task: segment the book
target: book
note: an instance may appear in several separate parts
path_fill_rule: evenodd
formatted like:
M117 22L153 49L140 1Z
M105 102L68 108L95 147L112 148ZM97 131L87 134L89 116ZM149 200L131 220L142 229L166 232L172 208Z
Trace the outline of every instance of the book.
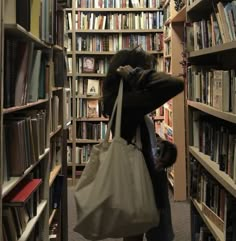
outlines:
M23 206L29 199L32 195L38 188L41 184L42 183L42 179L30 179L26 178L20 182L3 200L3 205L6 206Z
M94 118L99 117L99 104L98 100L94 99L91 99L87 100L87 118Z
M83 57L82 68L82 72L85 73L94 73L95 71L95 58L91 57Z
M100 81L96 79L88 79L87 82L87 95L90 96L99 96L100 92L100 88L99 87Z
M40 50L36 50L35 52L34 50L34 55L32 69L30 78L28 82L27 95L27 103L30 102L35 102L38 100L39 86L41 63L41 59L42 51Z

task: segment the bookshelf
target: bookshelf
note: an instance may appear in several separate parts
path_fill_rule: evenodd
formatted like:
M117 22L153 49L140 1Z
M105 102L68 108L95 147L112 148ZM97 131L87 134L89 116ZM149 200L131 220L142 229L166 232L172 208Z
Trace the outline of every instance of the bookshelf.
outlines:
M100 102L102 82L105 77L110 58L119 50L123 48L130 48L135 47L140 44L143 49L156 56L158 66L161 71L163 58L162 48L163 18L163 14L160 1L156 1L147 1L147 6L137 6L131 4L135 1L130 1L130 6L126 0L126 4L122 1L104 1L101 6L97 1L86 2L86 7L82 1L80 6L76 1L72 1L72 8L66 9L67 19L67 31L69 42L67 52L69 70L67 75L69 80L72 92L72 122L67 143L69 164L68 162L68 180L74 185L77 179L81 173L88 159L90 150L93 144L98 143L104 136L108 120L101 115L101 107ZM98 80L98 95L88 95L88 84L95 80ZM96 110L96 114L89 117L89 110L88 106L93 103ZM87 60L91 61L95 61L95 65L90 68L85 67ZM90 128L97 130L91 133Z
M161 129L162 137L176 144L178 151L177 161L167 172L169 182L173 190L173 196L175 201L181 201L186 200L187 194L187 190L185 189L187 177L186 170L185 137L185 93L183 92L164 104L164 120L161 125ZM183 44L184 38L184 24L186 16L186 7L184 4L181 8L176 10L176 5L174 0L167 0L164 4L164 36L163 40L164 50L164 71L175 76L182 76L184 82L184 70L182 65L184 48Z
M233 58L236 52L235 43L235 29L230 27L234 26L231 22L235 17L235 1L206 1L197 0L193 1L188 1L186 11L188 24L186 25L187 35L188 56L187 79L187 112L188 126L187 130L188 136L187 151L188 149L189 177L189 192L191 203L191 228L192 240L203 237L218 241L235 240L236 233L234 228L236 224L235 211L236 196L235 173L235 125L236 121L235 108L235 62Z
M0 228L1 240L46 240L67 240L67 212L66 151L65 146L67 127L66 123L65 112L68 108L66 104L65 91L67 85L66 76L63 24L65 19L63 10L67 1L47 0L43 1L31 0L18 1L14 0L3 0L0 5L0 41L1 103L0 108L1 112L0 131L1 135L0 150L1 159L0 164L1 169L0 182L1 197L0 206Z

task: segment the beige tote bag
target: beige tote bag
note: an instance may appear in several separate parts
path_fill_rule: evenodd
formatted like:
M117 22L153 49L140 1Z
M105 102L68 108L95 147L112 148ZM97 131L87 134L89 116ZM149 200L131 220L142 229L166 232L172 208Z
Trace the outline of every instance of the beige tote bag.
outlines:
M138 132L135 145L129 144L120 136L123 88L123 82L121 79L118 95L108 127L105 140L99 144L95 145L92 150L89 161L84 170L75 190L75 199L77 210L77 223L74 230L89 240L98 240L108 238L119 238L144 233L151 228L159 224L159 212L156 208L151 180L141 151L140 131ZM116 111L115 134L111 142L108 141L115 111Z

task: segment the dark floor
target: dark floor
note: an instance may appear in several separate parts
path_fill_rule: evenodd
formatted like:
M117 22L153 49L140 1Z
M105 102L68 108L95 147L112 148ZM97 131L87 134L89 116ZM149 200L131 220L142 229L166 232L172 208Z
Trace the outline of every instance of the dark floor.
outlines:
M174 241L190 241L190 213L189 204L186 200L186 202L175 202L173 201L171 191L170 194L171 206L172 214L172 218L175 235L175 237ZM69 227L68 234L68 241L87 241L82 236L77 233L73 232L73 228L75 224L75 217L76 219L75 210L75 205L73 195L73 187L68 187L68 229ZM105 241L115 241L114 239L108 239ZM117 239L116 241L120 241L123 239ZM159 241L163 241L161 240L156 240Z

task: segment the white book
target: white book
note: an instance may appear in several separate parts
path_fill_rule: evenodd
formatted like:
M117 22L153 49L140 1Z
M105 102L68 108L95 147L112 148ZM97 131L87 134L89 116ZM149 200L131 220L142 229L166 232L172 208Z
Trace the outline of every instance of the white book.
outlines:
M88 79L87 86L87 95L92 96L99 96L100 91L99 86L100 88L99 84L100 84L99 80L95 79Z

